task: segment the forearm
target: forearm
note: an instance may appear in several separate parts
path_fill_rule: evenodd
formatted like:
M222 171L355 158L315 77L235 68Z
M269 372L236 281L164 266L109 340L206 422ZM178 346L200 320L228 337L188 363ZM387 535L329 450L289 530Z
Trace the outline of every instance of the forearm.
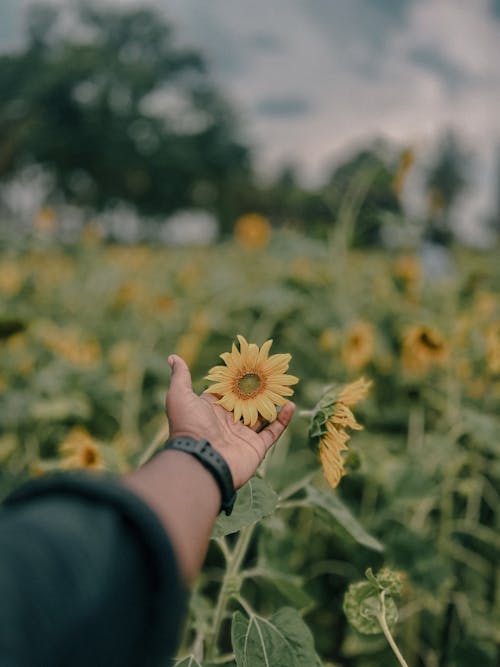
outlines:
M162 522L175 550L179 566L186 582L191 583L198 575L206 553L210 537L221 503L221 495L217 484L212 475L192 455L177 451L163 451L144 466L122 478L123 483L150 506Z

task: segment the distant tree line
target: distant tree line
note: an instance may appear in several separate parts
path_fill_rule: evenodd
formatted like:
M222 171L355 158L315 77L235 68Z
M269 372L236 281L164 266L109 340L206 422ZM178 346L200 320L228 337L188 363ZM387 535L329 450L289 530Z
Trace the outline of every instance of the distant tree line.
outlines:
M178 47L172 26L155 9L121 9L80 2L74 27L70 32L62 29L56 7L40 4L30 10L26 43L22 51L0 56L0 181L13 177L25 167L35 163L47 170L53 182L49 198L54 202L64 200L98 212L120 201L133 205L140 215L161 219L181 209L197 208L212 212L220 222L223 234L230 232L237 217L252 210L266 215L274 224L294 226L314 235L322 235L342 216L355 215L352 243L360 246L379 245L384 216L402 216L401 186L412 155L393 151L389 159L376 145L361 151L334 168L321 187L307 188L301 183L293 167L286 167L270 184L259 184L250 148L243 142L235 113L210 78L204 58L199 52ZM429 237L447 244L452 239L451 209L468 181L460 145L450 134L427 176Z

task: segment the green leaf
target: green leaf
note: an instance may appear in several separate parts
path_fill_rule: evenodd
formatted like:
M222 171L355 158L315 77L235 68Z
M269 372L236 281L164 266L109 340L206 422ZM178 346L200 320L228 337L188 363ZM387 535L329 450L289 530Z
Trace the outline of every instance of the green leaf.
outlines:
M276 574L272 580L273 584L284 597L286 597L293 606L300 610L311 608L314 604L314 599L298 585L287 576Z
M279 592L283 596L295 607L301 610L311 608L314 604L313 598L302 588L303 582L302 577L289 574L265 566L258 568L258 572L253 576L263 578L271 583Z
M268 619L256 615L249 618L238 612L233 615L232 630L232 642L238 667L312 667L318 664L312 634L297 611L289 607L284 607Z
M278 496L270 486L262 479L254 477L245 484L238 492L236 503L230 516L222 515L217 520L212 537L215 538L234 533L249 525L253 524L263 517L272 513L276 506L278 501Z
M192 655L190 655L175 663L174 667L203 667L201 663Z
M308 485L306 488L307 493L306 500L314 506L323 509L333 518L360 544L366 547L380 552L384 550L383 545L366 531L352 514L348 507L335 495L331 494L327 495L321 492L313 486Z

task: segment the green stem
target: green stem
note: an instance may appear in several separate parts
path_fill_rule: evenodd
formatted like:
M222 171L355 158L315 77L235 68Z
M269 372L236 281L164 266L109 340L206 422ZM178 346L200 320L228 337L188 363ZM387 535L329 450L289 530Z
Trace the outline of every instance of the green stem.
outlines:
M234 596L234 598L242 607L250 618L254 617L256 615L254 611L244 598L242 596L238 595L239 596Z
M381 611L379 615L378 614L378 619L384 634L401 667L408 667L407 663L403 657L391 633L388 626L385 613L385 595L386 591L384 589L380 594L380 601Z
M213 660L216 658L217 642L220 630L225 614L227 605L232 596L234 596L234 590L231 590L230 582L238 575L243 561L247 552L254 528L255 524L246 527L241 530L236 544L232 552L225 554L227 558L227 567L220 590L216 606L214 612L212 627L207 642L207 654L208 660Z
M283 501L294 495L296 493L304 488L312 479L316 474L317 470L313 472L309 473L304 477L298 481L292 484L280 493L280 501Z

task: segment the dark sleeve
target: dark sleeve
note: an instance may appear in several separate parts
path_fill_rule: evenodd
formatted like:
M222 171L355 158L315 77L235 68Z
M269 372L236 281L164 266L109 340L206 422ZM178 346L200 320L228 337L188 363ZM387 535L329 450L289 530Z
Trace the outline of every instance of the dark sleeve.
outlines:
M38 479L26 484L4 501L0 513L0 666L5 667L133 667L165 666L176 649L187 599L171 544L158 518L138 497L110 476L80 473L66 473Z

